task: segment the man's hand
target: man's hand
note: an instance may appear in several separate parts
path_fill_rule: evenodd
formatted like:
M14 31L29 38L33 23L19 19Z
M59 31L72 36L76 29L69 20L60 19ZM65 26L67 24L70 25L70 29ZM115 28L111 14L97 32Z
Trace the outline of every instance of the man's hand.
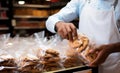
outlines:
M73 37L77 37L77 28L73 25L75 24L70 23L66 23L61 21L59 22L57 22L55 26L58 34L64 39L69 39L67 40L73 41Z
M100 64L104 63L108 56L109 56L110 52L110 46L108 45L102 45L104 46L100 46L100 47L90 51L90 53L96 53L97 55L96 59L91 63L90 64L91 67L95 67L100 65Z

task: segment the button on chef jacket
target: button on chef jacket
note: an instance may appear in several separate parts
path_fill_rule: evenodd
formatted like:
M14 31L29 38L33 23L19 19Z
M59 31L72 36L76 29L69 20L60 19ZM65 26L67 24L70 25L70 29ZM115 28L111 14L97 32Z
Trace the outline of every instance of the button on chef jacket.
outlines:
M72 1L68 2L68 4L64 7L57 13L49 17L47 21L46 22L46 26L48 30L54 33L56 33L55 28L55 24L59 21L69 22L75 19L76 18L80 17L80 16L82 9L84 6L86 2L86 0L70 0ZM87 0L90 2L91 6L92 7L99 10L107 10L111 9L112 5L114 4L115 0ZM116 23L118 27L118 28L120 32L120 21L118 24L118 20L120 20L120 0L118 0L118 2L115 8L115 15Z

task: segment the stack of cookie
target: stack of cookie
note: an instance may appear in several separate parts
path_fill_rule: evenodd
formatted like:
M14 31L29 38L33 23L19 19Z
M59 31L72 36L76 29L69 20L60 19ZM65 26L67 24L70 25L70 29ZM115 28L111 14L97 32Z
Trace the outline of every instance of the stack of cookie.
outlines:
M75 67L83 65L83 63L79 57L79 56L74 49L69 49L68 51L67 49L66 56L63 60L63 64L65 68Z
M3 73L14 73L12 72L16 69L12 69L12 67L16 67L16 65L14 57L10 55L6 54L1 54L0 57L0 67L6 67L4 69L0 71L0 73L2 72ZM11 67L11 68L10 69L10 67Z
M90 45L89 38L86 36L82 34L81 35L79 34L77 39L76 40L75 38L73 42L69 42L70 47L71 47L77 51L80 55L81 56L83 57L81 57L84 62L85 60L85 63L87 63L91 62L96 58L96 54L87 54L89 53L90 49L94 49L93 46Z
M70 48L71 46L72 48L77 50L78 53L79 51L79 53L83 51L85 49L87 49L85 48L89 45L89 41L88 37L82 35L78 35L78 38L76 38L72 41L73 42L69 41Z
M41 62L44 66L43 70L46 71L52 71L56 70L61 69L60 61L61 61L59 54L60 53L55 50L51 49L47 49L45 52L45 55L42 57L42 61Z
M32 73L41 72L42 68L41 70L42 67L41 67L39 58L35 57L37 56L31 55L26 55L28 56L23 56L20 60L18 64L18 69L19 71L24 73L24 72L28 73Z

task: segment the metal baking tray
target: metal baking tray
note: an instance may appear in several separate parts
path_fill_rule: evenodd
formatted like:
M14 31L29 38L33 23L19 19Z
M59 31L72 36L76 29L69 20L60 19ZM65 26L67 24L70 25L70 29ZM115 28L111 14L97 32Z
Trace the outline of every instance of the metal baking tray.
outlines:
M93 67L85 66L78 66L76 67L68 68L54 71L46 72L43 73L80 73L80 71L88 70L92 71L89 73L98 73L98 67L94 67L93 69Z

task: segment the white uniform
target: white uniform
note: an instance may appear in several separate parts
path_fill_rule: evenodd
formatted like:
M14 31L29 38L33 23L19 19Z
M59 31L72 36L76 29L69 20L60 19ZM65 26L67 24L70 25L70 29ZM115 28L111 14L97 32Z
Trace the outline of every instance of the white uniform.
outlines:
M55 24L57 21L62 21L68 22L72 20L78 16L79 16L80 21L79 24L79 31L93 38L98 45L113 43L120 42L120 35L116 22L118 19L120 15L119 13L120 13L120 1L117 2L119 5L118 5L116 6L116 10L114 9L115 5L114 6L115 1L113 0L72 0L70 4L69 4L64 8L57 14L54 15L50 17L46 23L47 28L52 32L56 32L54 30L54 26ZM120 53L113 53L115 54L111 54L107 59L106 62L99 67L99 73L120 73ZM103 4L104 7L98 5L102 3L98 3L101 2L104 1ZM72 5L72 4L76 4L77 5ZM81 3L81 5L78 4ZM71 12L66 12L69 11ZM96 5L98 6L95 6Z

